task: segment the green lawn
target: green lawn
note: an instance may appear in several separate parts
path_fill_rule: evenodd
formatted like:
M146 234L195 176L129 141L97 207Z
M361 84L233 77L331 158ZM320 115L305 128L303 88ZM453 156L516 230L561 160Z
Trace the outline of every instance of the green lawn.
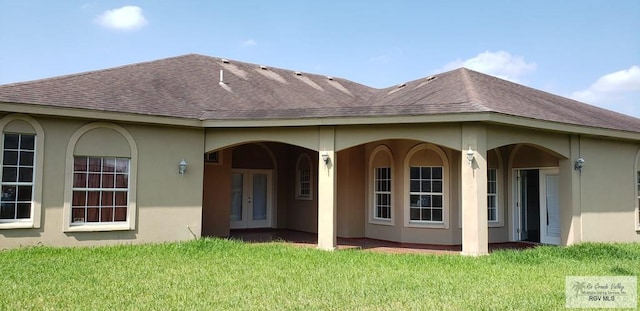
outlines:
M519 251L500 251L478 258L449 255L386 254L357 250L344 250L329 252L277 243L251 244L221 239L203 239L183 243L89 248L61 248L37 247L0 251L0 310L48 309L69 310L245 310L249 309L268 310L294 309L303 310L516 310L543 310L564 309L565 275L640 275L640 244L583 244L570 247L542 247Z

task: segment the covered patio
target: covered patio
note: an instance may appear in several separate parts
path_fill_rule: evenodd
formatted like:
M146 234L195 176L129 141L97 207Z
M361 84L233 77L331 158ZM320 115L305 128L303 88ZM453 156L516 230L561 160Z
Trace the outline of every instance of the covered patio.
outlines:
M337 249L358 249L386 253L439 254L460 254L462 247L461 245L440 245L430 244L402 243L366 238L343 238L337 237ZM287 229L251 229L247 230L231 230L229 238L243 241L247 243L262 243L279 242L291 245L305 247L317 247L317 234ZM503 243L489 243L489 252L504 249L525 249L535 247L541 244L528 242L507 242Z

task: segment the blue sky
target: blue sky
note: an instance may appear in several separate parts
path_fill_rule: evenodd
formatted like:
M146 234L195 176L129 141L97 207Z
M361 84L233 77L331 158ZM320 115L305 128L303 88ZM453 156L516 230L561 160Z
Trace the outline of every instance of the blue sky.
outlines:
M42 0L34 1L0 0L0 84L37 79L111 67L193 53L226 58L300 71L337 76L377 88L390 86L463 66L543 90L634 116L640 118L640 0L597 1L585 0L550 1L545 0L501 1L277 1L58 1Z

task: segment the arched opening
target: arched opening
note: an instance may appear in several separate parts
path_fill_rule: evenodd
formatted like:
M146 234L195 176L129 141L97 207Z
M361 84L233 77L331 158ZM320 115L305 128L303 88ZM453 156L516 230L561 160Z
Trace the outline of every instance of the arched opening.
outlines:
M561 156L552 152L540 146L529 144L515 144L501 147L502 154L507 155L509 171L507 177L511 181L509 214L510 226L510 240L550 244L561 244L561 236L560 175L559 171Z
M202 236L229 236L232 230L259 229L286 229L317 233L317 200L314 176L317 176L317 152L287 143L263 141L265 142L249 142L209 151L205 155L203 190ZM304 171L304 177L299 174Z

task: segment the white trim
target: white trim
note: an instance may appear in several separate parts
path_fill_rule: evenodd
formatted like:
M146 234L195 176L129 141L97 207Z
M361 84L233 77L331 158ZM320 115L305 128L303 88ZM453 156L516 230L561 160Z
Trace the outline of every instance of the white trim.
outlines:
M558 245L561 243L561 237L560 230L561 226L560 213L560 209L559 202L557 208L558 218L558 236L548 235L547 228L545 225L545 220L549 217L546 206L547 206L547 183L546 176L554 176L559 178L559 168L553 168L549 169L539 169L539 188L540 216L540 242L545 244L549 244ZM559 201L560 195L559 191L560 185L558 181L558 189L556 189L558 200Z
M312 163L309 155L305 151L298 156L296 163L295 172L296 172L295 179L296 177L295 184L295 200L313 200L313 178L314 180L313 171L313 166L310 164ZM306 160L307 167L309 171L309 181L308 179L309 187L309 195L303 195L300 193L302 189L301 182L302 184L301 176L301 172L300 165L305 163L301 162Z
M539 188L543 185L541 182L543 173L559 174L559 167L523 167L521 168L511 168L511 184L512 194L511 201L509 205L510 222L509 229L509 235L510 241L520 241L521 239L518 231L519 227L521 209L518 205L520 198L520 187L518 178L520 171L535 170L539 170L539 182L538 184L540 196L544 195L544 189ZM539 223L540 240L542 240L542 222ZM540 207L540 217L542 217L542 204Z
M105 231L123 230L135 230L136 226L137 204L137 198L136 194L137 184L138 149L133 137L127 130L120 126L115 124L103 122L95 122L84 125L73 134L69 141L66 152L65 165L65 182L64 193L63 218L63 232L70 232ZM73 172L75 152L75 147L80 138L87 132L97 128L106 128L111 129L121 134L128 142L131 156L129 170L129 193L128 198L127 221L120 225L111 223L103 224L93 224L89 225L85 224L79 225L71 224L71 208L73 188ZM80 156L90 156L103 157L103 155L96 154L92 155L83 155Z
M428 228L449 229L450 202L449 204L451 178L450 177L450 165L445 152L438 146L428 143L422 143L411 148L405 157L403 165L404 173L403 186L403 201L404 223L405 227ZM443 220L438 222L428 221L414 221L410 220L410 162L414 154L422 150L431 150L437 153L442 161L443 175Z
M275 202L274 197L274 179L273 181L274 170L266 169L232 169L231 175L236 174L241 174L243 179L243 193L241 205L243 218L237 221L230 221L230 229L264 228L269 228L274 227L274 223L273 218L275 218L274 209ZM253 203L247 200L252 200L249 194L252 191L253 179L247 178L256 174L263 174L267 176L267 185L266 217L268 218L257 223L247 218L251 213L249 204L251 204L251 209Z
M45 135L44 130L40 123L33 118L29 116L21 114L11 114L0 119L0 147L4 149L4 131L6 126L13 121L20 120L29 124L32 128L34 132L18 134L35 134L34 167L34 172L32 193L31 216L29 220L23 220L12 222L6 222L0 223L0 229L36 228L41 228L42 199L44 156L44 149ZM3 163L3 152L0 152L0 164ZM0 181L2 173L0 169Z
M640 147L636 155L634 169L633 173L636 196L634 202L635 207L634 212L634 217L633 217L635 224L636 231L640 232L640 179Z
M395 184L394 175L395 170L393 153L389 147L385 145L378 145L371 153L369 157L368 169L367 171L369 175L367 179L368 181L367 185L368 185L367 193L369 193L367 205L368 206L367 211L369 223L378 225L395 226L395 206L394 202L395 198L394 191L395 191L394 182ZM377 167L373 166L376 155L381 152L385 153L389 156L390 162L389 166L391 183L390 190L390 218L387 219L375 217L376 209L375 202L376 204L375 193L375 177L376 179L375 170Z
M489 196L494 198L495 218L497 218L493 220L487 219L490 228L498 224L501 219L499 213L500 205L499 201L499 197L501 193L499 190L499 185L500 181L498 169L494 168L487 168L487 212L489 210L488 200ZM490 179L491 174L488 173L492 171L495 173L495 180L492 180L495 184L495 192L491 193L489 190L489 182L492 182ZM490 215L489 211L488 214Z

